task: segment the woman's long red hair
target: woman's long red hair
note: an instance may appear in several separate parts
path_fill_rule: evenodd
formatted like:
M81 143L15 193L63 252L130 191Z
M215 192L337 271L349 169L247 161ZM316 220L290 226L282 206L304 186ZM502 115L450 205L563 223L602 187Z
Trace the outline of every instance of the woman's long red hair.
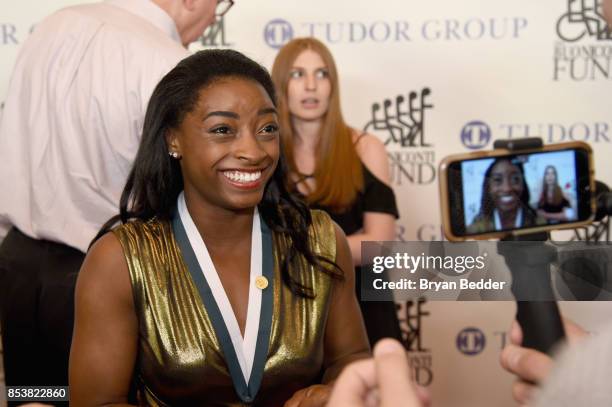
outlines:
M357 193L363 189L363 178L361 162L353 144L352 131L346 124L341 113L338 76L336 66L331 53L324 44L313 38L297 38L286 44L279 52L274 62L272 70L272 78L277 90L279 116L283 149L290 170L294 175L298 173L294 155L294 144L295 130L292 125L291 116L288 106L288 84L294 61L304 50L311 50L319 54L328 69L331 86L329 105L320 130L319 141L316 152L317 156L315 170L313 175L316 183L316 188L307 195L308 202L330 207L339 210L345 209L355 200Z
M552 165L548 165L545 169L542 184L542 189L539 200L538 205L541 206L545 205L547 202L554 205L560 205L563 201L564 198L562 190L558 182L558 177L556 168ZM549 187L546 181L546 174L550 168L553 171L555 176L555 185L551 188L553 188L553 196L552 201L549 202L547 194L549 189Z

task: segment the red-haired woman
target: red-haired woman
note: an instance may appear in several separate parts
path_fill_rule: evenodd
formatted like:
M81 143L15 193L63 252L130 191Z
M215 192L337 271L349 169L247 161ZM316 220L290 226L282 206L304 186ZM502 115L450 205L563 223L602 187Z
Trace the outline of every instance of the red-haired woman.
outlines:
M542 189L538 203L538 215L543 218L549 223L556 223L570 219L574 215L569 201L565 197L561 188L558 182L557 170L554 166L550 165L545 168L542 184Z
M394 193L390 186L389 166L386 151L382 142L374 136L349 127L342 117L337 69L330 51L319 41L313 38L299 38L291 41L280 50L274 62L272 76L277 89L279 116L284 151L292 178L292 188L303 195L313 207L325 209L346 233L356 270L357 281L361 277L359 268L362 264L361 241L382 241L394 239L395 220L398 216ZM392 337L402 339L394 303L388 302L360 302L369 338L372 344L382 337Z

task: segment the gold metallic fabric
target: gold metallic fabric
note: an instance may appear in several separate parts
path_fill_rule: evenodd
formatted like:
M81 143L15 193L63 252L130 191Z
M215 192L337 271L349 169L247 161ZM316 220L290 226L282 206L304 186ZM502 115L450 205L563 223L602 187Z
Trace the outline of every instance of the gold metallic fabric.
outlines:
M122 246L128 265L133 292L135 308L139 323L139 343L134 375L141 403L146 405L231 406L242 405L234 390L215 331L195 285L186 267L172 231L171 222L152 220L147 222L133 221L118 227L114 231ZM301 283L314 288L315 299L296 297L282 281L278 260L291 244L290 239L273 232L274 260L274 284L265 288L274 290L274 299L270 343L261 386L253 405L270 407L280 406L298 390L320 381L323 371L324 336L333 281L329 275L313 269L303 260L292 271L295 277L300 276ZM335 261L336 247L334 227L328 215L321 211L312 211L313 224L309 232L314 252Z

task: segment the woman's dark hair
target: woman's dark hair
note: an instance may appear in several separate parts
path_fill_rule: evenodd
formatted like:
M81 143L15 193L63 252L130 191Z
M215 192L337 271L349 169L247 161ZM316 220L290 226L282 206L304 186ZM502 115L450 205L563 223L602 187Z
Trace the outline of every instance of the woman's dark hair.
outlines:
M490 189L491 173L494 167L499 163L504 162L508 162L509 164L518 168L521 174L522 182L522 192L520 198L522 208L530 212L535 213L529 204L530 198L529 188L526 182L523 165L520 161L507 158L496 158L487 169L485 173L482 186L482 190L480 210L476 218L483 219L492 219L495 206L494 202L490 196Z
M236 77L255 81L263 87L276 106L275 90L270 76L266 69L237 51L231 50L205 50L196 53L186 58L161 79L150 98L145 117L141 142L133 165L120 199L120 213L105 223L92 243L109 231L118 222L125 223L132 219L148 220L155 218L162 220L170 220L174 213L178 196L183 189L183 181L179 161L169 156L165 137L170 129L176 129L198 101L200 90L222 78ZM300 283L300 279L293 275L291 267L301 256L317 270L331 275L336 278L342 278L342 272L332 260L314 254L309 243L308 229L312 222L311 214L306 204L287 190L286 185L287 169L285 159L281 153L277 167L265 188L263 198L258 207L262 218L273 231L284 234L292 240L287 253L282 253L281 268L282 279L295 294L310 298L314 297L313 289Z

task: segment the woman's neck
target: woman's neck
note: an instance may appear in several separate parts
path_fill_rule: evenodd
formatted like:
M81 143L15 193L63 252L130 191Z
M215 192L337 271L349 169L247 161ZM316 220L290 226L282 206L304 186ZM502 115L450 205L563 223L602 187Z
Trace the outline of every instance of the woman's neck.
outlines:
M502 225L502 228L513 228L515 227L516 221L519 211L519 209L513 209L515 210L505 211L497 211Z
M232 245L244 239L250 239L252 230L253 220L254 208L249 208L242 210L232 210L213 205L205 200L195 191L185 188L185 202L190 215L195 225L207 246L219 246Z
M555 189L554 191L554 186L547 186L546 197L548 202L550 202L554 201L554 195Z
M320 131L322 124L322 120L314 120L310 121L293 118L292 123L295 134L295 140L294 145L298 150L310 152L314 153L316 151L319 141L320 135Z

